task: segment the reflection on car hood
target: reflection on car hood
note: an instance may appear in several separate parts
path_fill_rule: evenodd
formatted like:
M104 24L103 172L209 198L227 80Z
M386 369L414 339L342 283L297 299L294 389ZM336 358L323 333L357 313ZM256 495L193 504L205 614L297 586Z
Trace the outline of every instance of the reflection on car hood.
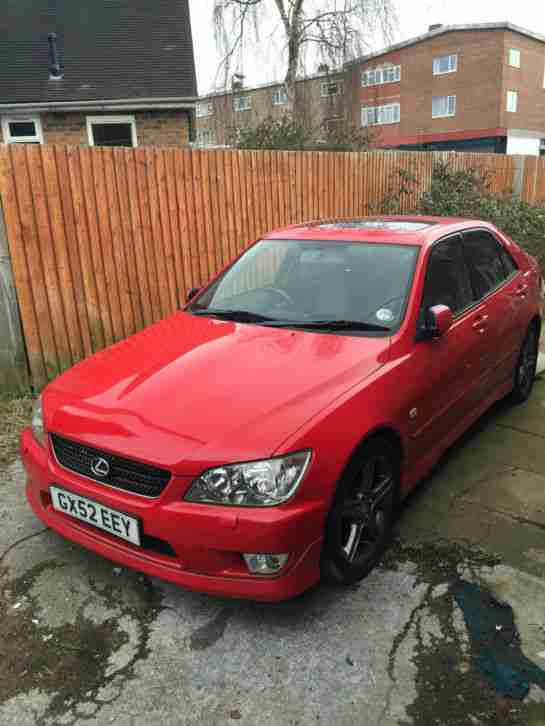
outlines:
M53 382L44 393L46 424L49 429L82 442L168 467L183 475L200 472L203 465L263 457L272 454L285 439L337 397L369 375L388 359L389 338L366 338L281 329L222 321L177 313L171 317L81 362Z

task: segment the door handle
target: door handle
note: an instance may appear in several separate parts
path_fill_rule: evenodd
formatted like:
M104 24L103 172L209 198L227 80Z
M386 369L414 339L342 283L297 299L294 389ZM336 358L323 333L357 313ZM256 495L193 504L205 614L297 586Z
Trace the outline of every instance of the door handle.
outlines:
M476 318L472 326L474 330L482 334L485 330L488 324L489 315L484 314L476 317Z

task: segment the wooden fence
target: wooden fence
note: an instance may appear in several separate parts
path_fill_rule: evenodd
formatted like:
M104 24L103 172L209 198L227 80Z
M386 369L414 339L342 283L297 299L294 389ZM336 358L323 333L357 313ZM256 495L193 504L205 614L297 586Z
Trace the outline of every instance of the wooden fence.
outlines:
M517 165L513 157L495 155L394 152L366 153L199 151L151 148L125 149L22 145L0 146L0 187L13 269L32 380L38 388L72 364L103 347L121 339L179 309L189 288L205 283L238 252L269 229L307 219L371 214L387 194L400 186L398 169L408 169L419 181L413 193L404 198L407 209L415 205L419 193L429 185L434 159L447 159L458 168L487 168L496 192L511 190L516 185ZM522 181L523 194L531 201L545 200L545 163L536 159L526 163Z

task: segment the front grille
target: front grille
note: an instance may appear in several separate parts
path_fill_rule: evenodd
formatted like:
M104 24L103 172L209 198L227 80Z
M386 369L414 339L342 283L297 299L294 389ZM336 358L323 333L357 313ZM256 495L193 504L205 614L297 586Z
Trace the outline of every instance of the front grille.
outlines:
M69 470L98 482L112 486L122 490L133 492L146 497L157 497L162 493L169 481L171 476L169 471L119 457L61 437L55 434L50 434L55 455L60 465ZM106 477L97 476L92 469L92 463L98 458L102 458L108 463L110 470Z

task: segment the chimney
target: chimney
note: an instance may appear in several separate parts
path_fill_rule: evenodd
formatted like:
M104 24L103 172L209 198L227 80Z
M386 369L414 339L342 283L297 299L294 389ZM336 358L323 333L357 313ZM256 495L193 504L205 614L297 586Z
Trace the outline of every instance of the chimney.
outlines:
M436 24L433 24L429 26L428 32L432 32L437 30L443 27L444 26L440 23Z
M63 76L61 69L57 44L57 37L56 33L50 33L48 36L50 64L50 79L55 80L60 80Z

